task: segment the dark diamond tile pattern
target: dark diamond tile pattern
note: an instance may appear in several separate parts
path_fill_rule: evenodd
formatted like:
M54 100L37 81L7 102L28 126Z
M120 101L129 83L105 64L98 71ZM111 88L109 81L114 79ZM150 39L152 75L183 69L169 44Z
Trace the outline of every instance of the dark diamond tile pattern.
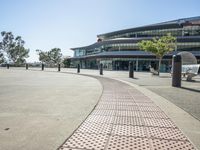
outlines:
M91 114L91 115L95 115L106 116L114 116L116 112L115 110L109 110L99 109L95 109Z
M190 142L186 141L170 140L165 140L155 139L151 139L150 141L152 145L152 149L155 150L193 150L195 149Z
M110 150L124 150L122 149L129 150L150 150L150 145L148 139L146 138L129 137L124 136L111 136L109 141L107 149Z
M147 135L145 131L145 127L143 126L138 126L122 125L115 125L113 126L112 135L126 136L141 137L147 137Z
M108 135L98 134L79 133L75 132L66 142L63 146L64 147L69 148L84 149L88 149L103 150L106 144L106 142L108 139Z
M119 117L140 117L140 111L136 111L122 110L116 110L116 111L115 115Z
M77 149L71 148L61 147L60 150L79 150L81 149Z
M90 115L85 121L85 122L89 122L102 123L107 123L108 124L113 123L114 117L112 116L102 116L94 115Z
M162 112L162 110L158 107L156 106L152 107L148 107L144 106L146 107L140 106L139 109L140 111L145 112L145 111L150 112Z
M110 79L96 77L103 85L104 88L102 96L98 104L93 111L81 125L63 145L58 150L76 150L80 149L89 150L146 150L164 150L175 149L177 150L182 149L187 150L191 150L195 149L194 147L188 139L177 127L165 113L157 106L146 96L141 93L141 92L130 86L121 82Z
M107 105L103 104L101 105L100 103L96 108L96 109L105 110L115 110L116 106L111 104L105 104Z
M160 127L164 127L169 128L167 127L176 128L176 125L169 119L165 119L151 118L146 118L142 119L144 120L144 125L147 126Z
M168 119L169 117L163 112L142 112L141 110L141 117L146 118L159 118Z
M129 117L125 116L121 117L116 116L114 122L114 124L123 125L130 125L134 126L134 125L138 126L142 126L143 125L142 120L141 118L135 117Z
M151 127L147 127L147 131L148 135L152 138L164 139L173 140L178 140L187 141L187 139L178 128L165 128Z
M110 134L111 132L112 124L101 123L97 123L93 122L94 123L88 122L87 121L83 123L77 130L77 132L85 133L89 133L102 134Z

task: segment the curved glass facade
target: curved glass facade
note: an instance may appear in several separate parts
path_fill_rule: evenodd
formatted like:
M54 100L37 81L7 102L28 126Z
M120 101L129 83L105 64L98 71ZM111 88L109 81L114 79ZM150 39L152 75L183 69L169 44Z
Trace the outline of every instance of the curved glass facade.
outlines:
M165 56L162 62L161 71L165 72L169 71L171 65L171 61L172 55L177 53L181 51L189 51L193 53L197 58L199 63L200 59L200 17L194 17L188 18L175 20L146 26L117 31L103 34L97 36L98 42L88 46L76 48L72 48L75 57L71 58L72 62L71 67L76 66L78 62L82 68L94 69L98 69L99 64L103 63L105 69L112 70L128 70L128 61L135 61L135 70L140 71L148 71L150 65L155 67L156 69L158 62L155 56L149 53L140 51L137 43L142 40L149 40L155 37L166 36L169 32L173 36L177 37L177 45L175 50L171 53Z

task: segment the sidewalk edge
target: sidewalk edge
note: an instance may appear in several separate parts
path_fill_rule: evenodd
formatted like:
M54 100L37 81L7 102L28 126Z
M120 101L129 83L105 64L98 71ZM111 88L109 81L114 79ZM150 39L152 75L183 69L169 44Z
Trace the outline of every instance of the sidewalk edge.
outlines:
M200 150L200 121L199 121L189 114L182 109L178 107L174 104L166 99L147 89L143 87L137 85L120 79L112 78L113 79L120 81L129 85L135 88L141 92L146 96L150 98L154 103L164 111L177 126L185 135L191 142L195 147L195 148Z

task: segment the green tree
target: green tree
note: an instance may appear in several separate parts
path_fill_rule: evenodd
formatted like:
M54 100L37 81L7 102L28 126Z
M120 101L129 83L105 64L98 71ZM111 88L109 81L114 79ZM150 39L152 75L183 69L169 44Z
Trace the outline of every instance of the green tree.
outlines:
M153 38L153 40L142 40L142 41L138 43L139 48L142 50L144 50L152 53L156 55L156 58L160 59L159 60L158 71L158 75L160 71L160 68L163 56L170 52L174 50L176 46L176 38L172 36L169 34L166 35L168 36L163 36L159 38Z
M14 47L14 37L12 33L13 32L8 32L2 31L1 34L2 38L3 37L1 42L0 43L0 63L4 63L5 61L5 56L4 56L8 51Z
M63 66L67 68L70 67L71 61L69 58L64 58L62 63L65 65Z
M8 52L8 56L12 61L15 64L20 65L25 63L27 61L24 59L29 57L28 53L29 55L29 49L26 49L24 46L25 43L20 36L18 36L15 38L14 47L15 48L10 49Z
M25 41L19 36L18 36L15 38L13 34L11 33L13 32L7 32L3 31L2 33L1 31L1 35L3 38L2 37L2 42L0 42L0 50L6 53L7 57L8 57L9 61L17 65L20 65L26 62L25 58L27 58L29 57L28 52L29 54L29 49L24 48Z
M55 48L51 49L48 53L51 63L56 64L61 63L62 59L62 55L61 50L60 48Z
M38 53L39 57L39 61L41 61L43 63L49 63L50 61L50 59L48 55L48 52L45 52L41 50L37 49L36 52Z
M2 40L0 43L0 49L5 52L7 52L11 49L14 48L15 44L14 43L14 37L12 33L13 32L7 32L3 31L1 32Z
M39 60L43 63L49 64L50 65L54 65L60 63L61 63L62 59L62 56L61 49L57 48L54 48L49 51L45 51L47 52L40 50L36 50L36 52L37 52L39 56Z

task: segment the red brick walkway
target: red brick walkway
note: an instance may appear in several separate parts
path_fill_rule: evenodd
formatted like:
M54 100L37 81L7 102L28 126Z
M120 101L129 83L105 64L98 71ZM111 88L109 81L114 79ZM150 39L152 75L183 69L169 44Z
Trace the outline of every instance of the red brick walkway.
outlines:
M146 150L168 150L173 150L177 149L188 150L195 149L188 139L182 133L167 115L148 98L139 91L132 87L128 85L121 82L109 79L103 78L98 78L103 86L103 93L101 98L98 104L91 114L87 118L82 124L66 141L58 150L76 150L80 149L89 150Z

